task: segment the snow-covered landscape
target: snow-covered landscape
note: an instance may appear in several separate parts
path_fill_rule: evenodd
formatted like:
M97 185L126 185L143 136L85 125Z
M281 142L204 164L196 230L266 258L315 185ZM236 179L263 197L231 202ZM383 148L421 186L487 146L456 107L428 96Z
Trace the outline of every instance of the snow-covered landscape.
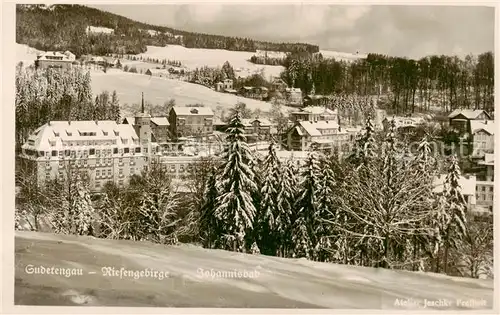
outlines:
M207 307L299 308L365 309L382 310L417 310L421 311L442 310L491 310L493 303L493 281L458 278L434 274L377 269L313 262L303 259L288 259L259 255L251 255L218 250L208 250L193 245L165 246L147 242L115 241L81 237L28 232L16 232L16 276L15 303L26 305L55 305L120 306ZM117 269L163 271L169 275L164 279L146 277L137 279L103 276L102 267L113 267ZM53 266L57 268L77 268L83 270L83 276L62 276L29 274L28 266ZM218 271L253 272L253 277L216 276ZM440 300L450 303L431 306L429 303ZM201 270L210 271L210 275L202 274Z
M141 99L141 94L143 91L147 102L160 105L172 99L175 99L176 104L182 106L196 104L202 104L210 107L214 109L219 106L225 109L232 108L237 102L244 102L248 108L252 110L259 109L263 111L269 111L271 107L270 103L229 94L217 92L207 87L178 80L124 72L120 70L111 70L106 73L99 71L93 71L91 74L92 81L91 83L94 96L104 91L112 91L116 90L121 104L139 104Z
M236 51L231 51L219 49L210 49L188 48L178 45L168 45L165 47L147 46L147 52L137 55L146 58L150 58L167 59L180 61L182 65L192 70L206 66L211 67L221 67L227 60L233 66L236 72L236 76L245 77L263 71L266 78L274 77L278 77L284 68L280 66L260 65L247 61L256 53L252 52Z

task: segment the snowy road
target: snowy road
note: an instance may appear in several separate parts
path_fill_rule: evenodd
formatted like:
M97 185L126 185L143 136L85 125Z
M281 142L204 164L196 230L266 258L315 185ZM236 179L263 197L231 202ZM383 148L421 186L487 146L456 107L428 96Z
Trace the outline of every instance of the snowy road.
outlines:
M188 245L166 247L154 244L94 239L86 237L67 236L29 232L16 232L15 251L15 304L22 305L155 306L164 307L247 307L270 308L413 309L491 309L493 301L493 282L489 280L478 280L455 278L438 275L364 268L281 258L241 254L215 250L207 250Z

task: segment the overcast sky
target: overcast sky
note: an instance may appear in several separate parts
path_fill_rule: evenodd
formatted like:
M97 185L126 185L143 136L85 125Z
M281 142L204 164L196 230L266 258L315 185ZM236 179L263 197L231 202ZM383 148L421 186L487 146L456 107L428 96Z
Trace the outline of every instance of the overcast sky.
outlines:
M261 40L303 42L320 45L320 49L348 52L373 52L415 58L432 54L453 54L464 55L468 53L478 54L494 49L494 8L485 7L457 6L355 6L329 5L300 5L296 4L274 5L185 4L183 5L93 5L98 8L151 24L168 26L178 29L214 34L245 37Z

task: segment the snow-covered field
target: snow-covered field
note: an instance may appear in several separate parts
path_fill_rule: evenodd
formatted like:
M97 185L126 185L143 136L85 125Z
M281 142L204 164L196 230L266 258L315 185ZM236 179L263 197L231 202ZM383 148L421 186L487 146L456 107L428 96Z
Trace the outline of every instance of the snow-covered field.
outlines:
M200 68L204 66L214 67L221 66L227 61L231 64L236 71L236 76L246 77L264 70L265 78L276 77L285 69L280 66L258 65L247 61L256 53L250 52L231 51L218 49L208 49L188 48L178 45L169 45L165 47L151 46L147 46L147 52L139 55L145 57L163 59L178 60L189 69Z
M155 104L161 105L165 102L171 99L175 99L176 104L181 106L193 104L203 104L210 107L215 110L217 106L221 106L226 109L232 108L237 102L244 102L250 110L254 110L258 108L263 111L269 111L272 105L270 103L218 92L204 86L177 80L124 72L119 70L111 70L106 73L102 72L91 72L92 85L91 83L93 93L98 94L106 90L110 92L116 89L120 103L130 105L135 103L139 104L141 100L141 92L144 92L145 101Z
M337 60L353 61L359 59L366 58L367 56L366 54L358 53L360 54L341 52L325 50L320 50L320 52L323 56L325 58L334 58Z
M15 249L15 305L56 305L123 306L196 307L316 308L361 309L424 310L424 300L431 301L440 300L451 303L446 306L429 306L425 309L455 310L468 307L457 306L457 300L470 303L468 309L491 309L493 300L493 281L456 278L439 275L377 269L313 262L301 259L289 259L205 249L192 245L166 246L142 242L104 240L84 237L27 232L16 232ZM64 276L31 273L30 265L34 267L81 268L82 275ZM130 271L146 270L158 272L156 277L139 277L135 279L124 276ZM114 276L102 274L105 267L113 268L119 272ZM234 271L237 273L222 275L224 271ZM247 277L235 277L239 271ZM160 271L165 276L160 281ZM122 267L125 272L120 273Z
M25 66L27 66L32 63L37 59L37 55L42 52L41 51L23 44L16 43L15 47L16 51L16 61L18 62L22 61Z

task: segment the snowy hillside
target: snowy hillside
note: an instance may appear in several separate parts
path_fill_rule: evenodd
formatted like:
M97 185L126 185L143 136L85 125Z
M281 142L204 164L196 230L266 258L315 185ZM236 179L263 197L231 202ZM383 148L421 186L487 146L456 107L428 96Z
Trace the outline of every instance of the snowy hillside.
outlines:
M320 52L324 58L335 58L336 60L353 61L359 59L366 58L367 56L366 54L358 53L360 54L342 52L325 50L320 50Z
M144 306L183 307L222 307L388 309L399 310L424 308L424 299L431 301L440 300L451 304L446 306L428 306L426 310L435 309L448 310L466 308L462 303L468 302L471 310L492 308L493 296L493 281L456 278L438 275L365 268L307 261L202 249L191 245L165 246L143 242L117 241L30 232L16 232L15 249L15 304L34 305ZM33 274L33 267L75 268L73 272L81 272L81 276L45 275ZM131 278L126 276L131 271L139 271L147 268L150 273L157 271L157 276ZM241 272L242 277L236 277L234 272L221 276L223 271ZM110 267L119 272L110 275Z
M136 74L119 71L108 71L108 73L96 72L91 73L92 82L91 84L93 93L98 94L105 90L110 91L116 90L121 104L130 104L139 103L141 98L141 92L144 92L145 100L154 104L162 105L165 102L171 99L175 99L177 105L202 104L209 106L214 109L218 106L228 109L233 107L238 102L244 102L250 110L254 110L258 108L264 111L269 111L271 107L270 103L218 92L204 86L199 85L177 80L157 77L152 77L142 74Z
M147 52L139 55L144 57L175 60L179 61L189 69L200 68L204 66L215 67L222 66L226 60L232 65L236 72L236 76L246 77L262 70L267 78L271 76L276 77L285 69L280 66L258 65L247 61L255 54L254 52L232 51L217 49L202 49L188 48L178 45L169 45L165 47L147 46Z
M37 56L41 51L38 50L23 44L16 43L15 45L16 61L19 62L23 62L23 64L27 66L28 65L34 62L37 58Z

